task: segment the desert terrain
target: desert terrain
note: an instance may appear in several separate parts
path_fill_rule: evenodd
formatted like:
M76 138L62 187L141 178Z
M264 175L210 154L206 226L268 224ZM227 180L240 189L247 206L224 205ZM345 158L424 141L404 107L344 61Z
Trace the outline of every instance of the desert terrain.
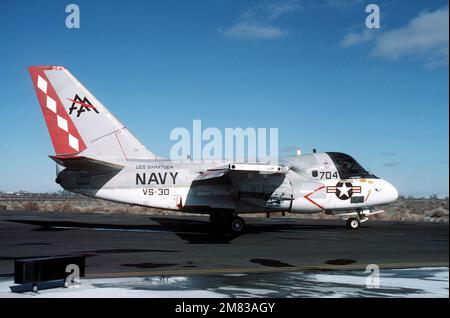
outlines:
M0 211L15 211L56 212L79 213L123 213L138 214L161 215L177 215L182 213L138 206L134 206L112 202L62 192L49 194L47 193L4 193L0 194ZM439 198L435 196L431 196L427 198L420 198L400 196L398 201L380 208L386 211L371 218L379 220L404 221L448 222L449 218L449 202L448 197L444 198ZM333 219L337 216L332 216L321 213L309 215L286 213L285 217L312 219ZM260 214L251 214L243 215L246 217L257 217L266 216L264 212ZM274 213L270 215L276 217L282 216L281 213Z

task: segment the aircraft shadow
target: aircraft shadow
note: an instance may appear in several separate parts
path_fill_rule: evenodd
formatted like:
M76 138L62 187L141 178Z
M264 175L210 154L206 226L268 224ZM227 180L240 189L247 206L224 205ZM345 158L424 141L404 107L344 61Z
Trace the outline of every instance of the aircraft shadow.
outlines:
M182 239L187 241L192 244L220 244L229 243L233 240L241 236L259 234L267 232L301 231L330 230L343 230L343 226L324 224L288 224L284 223L264 224L248 224L242 234L233 234L227 233L227 226L222 224L215 224L208 221L176 218L178 219L160 217L151 217L150 219L158 224L167 231L173 232Z
M149 225L92 223L71 221L26 220L7 220L10 222L38 226L34 231L64 231L78 229L89 229L105 231L144 232L166 232L173 233L183 240L191 244L225 244L229 243L242 235L251 235L269 232L299 231L334 230L343 230L343 226L326 224L296 224L271 223L248 224L243 234L229 234L225 225L212 223L207 220L201 220L160 217L150 217L151 221L158 224L147 224Z

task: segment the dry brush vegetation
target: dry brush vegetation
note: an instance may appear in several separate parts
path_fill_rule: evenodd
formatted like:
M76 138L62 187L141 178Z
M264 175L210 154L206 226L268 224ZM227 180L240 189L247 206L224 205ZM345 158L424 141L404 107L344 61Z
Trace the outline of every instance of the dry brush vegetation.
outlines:
M55 198L28 198L24 199L16 198L0 198L0 210L13 211L20 211L82 213L121 213L142 214L165 215L175 215L180 213L169 211L117 203L95 199L89 199L81 197L72 197L68 199L56 196ZM396 221L419 221L448 222L449 214L448 203L448 198L442 199L434 197L426 198L421 198L401 197L396 202L382 208L387 212L373 216L374 219ZM287 213L286 217L321 219L332 219L337 217L322 213L309 215L299 214L292 214ZM253 214L245 216L263 216L266 214ZM271 216L281 216L281 213L275 213Z

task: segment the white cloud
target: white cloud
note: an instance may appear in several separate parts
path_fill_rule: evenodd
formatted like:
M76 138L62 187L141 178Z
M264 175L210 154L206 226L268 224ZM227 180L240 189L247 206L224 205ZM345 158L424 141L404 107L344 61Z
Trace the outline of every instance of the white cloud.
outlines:
M255 6L248 9L245 13L241 15L241 19L248 20L274 20L279 18L287 14L291 13L300 12L302 9L301 0L286 0L288 1L263 2Z
M327 0L326 3L327 6L330 7L334 8L338 7L340 8L345 7L349 7L358 4L362 3L362 0Z
M234 25L226 30L222 31L224 37L228 38L241 39L275 39L284 37L287 33L285 31L277 27L270 25L263 26L265 25L255 24L246 22L242 22Z
M339 44L343 47L349 47L355 45L372 41L374 38L376 33L376 29L365 29L364 31L360 33L352 32L348 33Z
M287 14L292 14L300 12L302 8L300 0L286 0L284 1L268 1L262 2L255 6L248 9L239 17L239 21L227 28L220 28L219 32L226 38L245 40L266 40L279 39L284 37L289 33L281 27L274 25L275 21L280 19Z
M424 60L427 65L431 66L443 64L448 64L449 56L449 11L448 6L433 12L423 12L409 22L405 27L382 33L375 43L375 47L372 56L384 57L390 59L398 59L402 57L407 57Z
M427 66L431 67L441 65L448 65L449 61L449 8L447 6L432 12L427 11L421 13L416 17L409 21L406 26L388 31L366 29L360 33L351 32L344 37L340 44L342 47L348 47L359 44L373 42L373 48L370 56L385 58L392 60L397 60L401 58L406 58L423 61Z

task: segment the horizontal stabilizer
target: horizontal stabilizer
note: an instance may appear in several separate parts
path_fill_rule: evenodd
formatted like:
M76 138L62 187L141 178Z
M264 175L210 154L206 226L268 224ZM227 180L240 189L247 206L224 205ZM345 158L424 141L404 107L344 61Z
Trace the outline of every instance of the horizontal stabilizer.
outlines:
M120 165L81 156L50 156L56 163L70 170L80 171L95 172L104 172L119 171L124 167Z

